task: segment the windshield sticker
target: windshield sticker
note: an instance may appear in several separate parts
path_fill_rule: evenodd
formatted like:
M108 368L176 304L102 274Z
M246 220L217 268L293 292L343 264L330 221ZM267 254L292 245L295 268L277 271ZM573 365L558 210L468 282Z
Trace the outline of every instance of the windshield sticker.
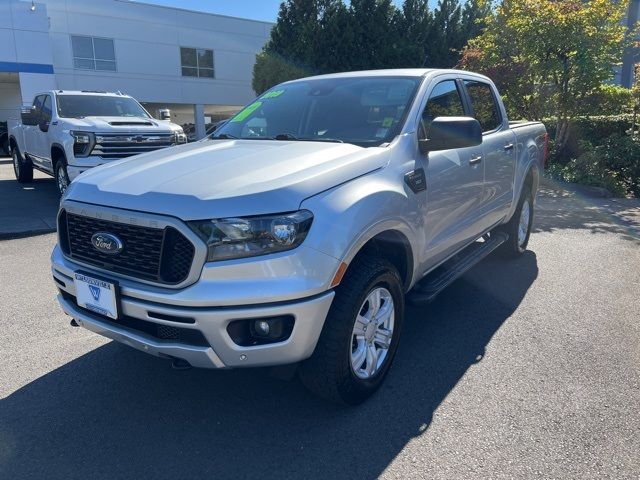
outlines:
M262 102L255 102L249 105L229 121L232 122L239 122L244 120L249 117L252 113L262 105Z
M388 128L378 128L376 134L376 138L385 138L387 134L388 130Z
M382 123L382 127L387 128L391 127L393 124L394 118L392 117L385 117Z
M286 90L274 90L276 91L269 92L262 96L261 99L265 99L278 97L282 95L285 91Z

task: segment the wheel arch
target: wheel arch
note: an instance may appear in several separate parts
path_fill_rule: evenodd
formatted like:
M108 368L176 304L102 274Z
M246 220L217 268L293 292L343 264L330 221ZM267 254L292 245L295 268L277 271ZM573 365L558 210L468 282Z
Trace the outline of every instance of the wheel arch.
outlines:
M55 173L57 163L62 159L66 162L66 155L63 146L58 143L53 143L51 147L51 154L52 168Z
M408 237L406 234L395 226L380 226L373 228L360 238L343 259L343 263L347 265L345 273L358 257L364 255L373 255L379 258L383 258L395 266L398 270L404 291L408 291L412 284L414 273L414 252Z

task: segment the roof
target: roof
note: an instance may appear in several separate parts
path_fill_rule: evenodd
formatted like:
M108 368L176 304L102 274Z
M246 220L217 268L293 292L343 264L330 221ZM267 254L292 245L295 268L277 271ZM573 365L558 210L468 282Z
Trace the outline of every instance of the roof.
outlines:
M343 78L366 77L392 76L399 77L414 77L412 78L424 77L430 74L445 74L449 73L469 75L473 75L479 77L484 77L482 75L468 71L449 69L438 69L416 68L407 68L405 69L386 69L359 71L345 72L321 75L309 77L299 80L320 79Z
M57 89L53 91L58 95L84 95L88 96L93 95L109 96L118 97L128 97L129 95L122 93L115 92L95 91L91 91L65 90Z

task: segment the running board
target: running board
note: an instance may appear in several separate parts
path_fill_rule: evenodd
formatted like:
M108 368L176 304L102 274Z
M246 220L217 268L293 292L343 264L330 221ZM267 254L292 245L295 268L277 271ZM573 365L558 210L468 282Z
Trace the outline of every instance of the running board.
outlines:
M474 242L452 258L436 269L415 285L413 289L407 294L407 301L414 305L427 303L431 301L443 290L479 262L508 240L509 236L505 233L501 232L492 232L491 236L484 235L482 242L478 241Z

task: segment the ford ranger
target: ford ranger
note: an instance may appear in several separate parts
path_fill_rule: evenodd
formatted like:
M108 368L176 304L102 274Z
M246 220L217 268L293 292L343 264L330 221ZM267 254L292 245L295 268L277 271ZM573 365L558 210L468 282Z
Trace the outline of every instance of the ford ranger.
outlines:
M34 168L55 177L59 191L63 193L74 178L86 170L110 161L187 142L181 126L153 119L139 103L130 96L117 93L55 90L36 95L32 106L22 110L22 122L9 123L9 143L16 179L22 183L32 181Z
M300 378L308 388L325 398L354 405L369 397L386 377L400 341L405 302L426 303L491 251L498 250L508 257L523 254L528 243L539 176L545 160L548 139L542 123L510 123L497 90L489 78L465 71L409 69L342 73L296 80L273 87L230 119L206 141L116 161L89 171L72 183L62 199L58 217L58 243L52 254L52 271L63 310L74 319L70 322L153 355L170 359L176 367L234 368L296 364Z

